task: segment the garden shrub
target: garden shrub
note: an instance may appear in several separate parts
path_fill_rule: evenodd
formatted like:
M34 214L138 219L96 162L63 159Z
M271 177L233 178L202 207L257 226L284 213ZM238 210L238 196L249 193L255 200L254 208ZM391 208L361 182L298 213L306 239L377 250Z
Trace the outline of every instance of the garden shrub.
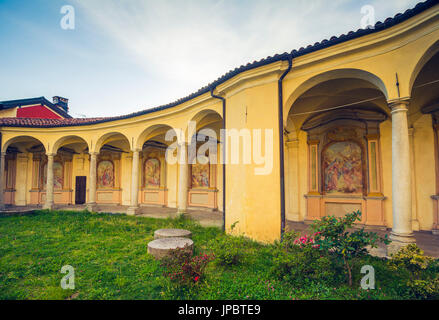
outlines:
M422 270L425 270L432 264L433 260L431 257L425 256L423 251L415 244L410 244L404 247L403 247L395 254L391 255L391 259L389 260L389 264L390 268L396 271L400 268L405 268L410 271L414 279L419 279L420 274Z
M169 256L164 257L161 262L161 265L164 269L164 275L169 278L172 282L178 286L189 286L200 283L203 279L205 269L209 262L215 259L213 255L202 254L192 257L192 251L187 246L183 248L178 248L169 252Z
M361 221L361 212L359 211L350 214L347 214L343 217L325 216L320 220L313 223L312 227L316 233L315 236L315 244L319 246L320 249L334 254L342 260L346 270L349 286L352 286L352 259L360 257L368 254L367 247L376 248L379 241L389 244L386 234L385 238L379 238L377 234L373 232L365 232L364 228L351 232L347 229L351 229L356 221Z
M303 236L301 238L297 232L292 231L284 234L283 241L275 245L275 256L273 260L273 266L270 273L275 277L288 282L293 285L298 286L315 282L326 284L335 283L337 276L337 267L333 262L329 254L320 251L313 237Z
M280 279L288 282L296 286L300 286L312 282L319 282L329 284L333 282L336 276L335 269L329 256L321 253L318 249L309 246L307 247L302 247L298 246L288 251L278 250L273 260L272 275Z
M419 248L416 244L410 244L404 247L403 247L395 254L393 254L388 262L390 268L395 271L401 272L402 268L409 271L409 276L406 285L415 298L424 299L439 299L439 278L436 272L434 272L437 269L437 261L430 257L425 255L423 250ZM428 270L432 272L424 272Z
M244 247L246 239L244 237L226 236L222 236L215 239L209 242L209 248L214 252L217 263L221 265L226 266L237 265L243 262L244 256Z

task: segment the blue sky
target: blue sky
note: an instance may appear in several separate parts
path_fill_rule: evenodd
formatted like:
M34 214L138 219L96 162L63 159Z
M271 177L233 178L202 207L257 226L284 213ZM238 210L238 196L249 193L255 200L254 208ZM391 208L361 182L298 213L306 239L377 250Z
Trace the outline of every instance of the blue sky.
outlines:
M374 7L376 22L417 5L418 0L174 0L4 0L0 0L0 101L43 96L49 99L56 94L70 99L70 113L77 117L111 116L125 114L165 104L188 95L211 82L229 70L249 62L311 44L326 38L360 28L362 17L361 8L366 4ZM75 10L75 30L62 30L60 23L63 16L60 11L64 5L71 5Z

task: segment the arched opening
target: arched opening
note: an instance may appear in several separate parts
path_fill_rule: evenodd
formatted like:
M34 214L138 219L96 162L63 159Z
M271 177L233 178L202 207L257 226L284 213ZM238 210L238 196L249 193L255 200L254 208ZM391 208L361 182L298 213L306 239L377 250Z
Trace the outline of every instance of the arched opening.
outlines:
M439 41L429 49L420 60L413 74L412 81L411 96L409 112L410 142L410 148L412 171L412 208L413 226L414 230L439 230L439 138Z
M156 125L148 128L141 134L137 141L140 150L139 161L139 166L140 176L139 183L140 187L139 198L140 205L147 206L177 207L177 165L169 164L166 160L166 153L168 148L178 139L176 130L167 125ZM172 150L173 155L178 151Z
M315 220L327 215L343 216L357 210L362 212L362 224L381 226L385 225L384 204L385 198L383 188L381 157L381 138L383 134L391 136L390 126L383 132L380 127L389 119L389 111L387 107L386 92L381 81L375 76L362 71L357 73L352 70L339 71L315 77L305 83L300 90L301 94L295 97L288 111L285 131L286 139L285 165L286 187L286 220L297 221Z
M4 201L5 205L18 206L36 206L41 204L41 196L39 193L41 182L39 181L41 168L40 165L40 160L45 156L46 150L41 141L36 138L29 136L19 136L6 141L2 147L5 153L4 178L3 184L4 188Z
M129 155L131 150L130 143L126 136L117 132L108 132L99 137L92 152L96 152L96 195L95 197L97 205L119 205L123 204L123 190L129 187L129 178L128 182L124 182L123 176L129 177L130 165Z
M200 207L218 210L223 208L223 167L220 160L221 154L220 142L221 130L223 126L223 119L217 112L210 110L203 110L195 115L191 120L193 126L188 129L188 137L190 142L189 149L189 178L188 205L191 207Z
M55 205L60 208L76 204L77 205L85 204L87 200L87 194L89 179L89 144L85 139L79 136L70 135L59 138L52 146L51 150L54 155L53 166L53 178L54 182L53 199ZM45 203L46 193L47 169L48 159L45 154L40 161L40 168L41 166L40 176L41 186L40 184L41 203Z

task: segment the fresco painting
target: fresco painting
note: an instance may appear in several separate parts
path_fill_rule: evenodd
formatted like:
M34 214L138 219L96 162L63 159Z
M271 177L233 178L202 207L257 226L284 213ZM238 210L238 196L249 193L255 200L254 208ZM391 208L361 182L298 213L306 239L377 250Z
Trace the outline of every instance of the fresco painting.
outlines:
M53 165L54 185L54 189L58 189L58 190L63 188L63 167L62 163L58 162L54 162ZM43 185L45 189L47 182L47 163L45 163L43 169Z
M148 159L145 163L145 186L150 187L160 187L160 161L156 159Z
M114 185L114 166L112 162L110 161L100 161L98 165L97 175L98 177L98 187L101 188L112 188Z
M192 188L202 188L209 187L209 173L210 165L208 164L201 164L197 163L192 165Z
M338 142L331 145L324 151L323 156L324 182L324 186L326 193L338 193L359 194L363 192L362 152L360 146L353 142Z

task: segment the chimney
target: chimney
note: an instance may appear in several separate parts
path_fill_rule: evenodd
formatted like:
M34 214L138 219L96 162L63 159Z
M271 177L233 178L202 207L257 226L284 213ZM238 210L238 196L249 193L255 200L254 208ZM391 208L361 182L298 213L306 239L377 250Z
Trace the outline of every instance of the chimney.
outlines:
M68 112L69 108L68 107L68 99L58 96L54 96L53 99L53 104L54 104L65 111L66 112Z

